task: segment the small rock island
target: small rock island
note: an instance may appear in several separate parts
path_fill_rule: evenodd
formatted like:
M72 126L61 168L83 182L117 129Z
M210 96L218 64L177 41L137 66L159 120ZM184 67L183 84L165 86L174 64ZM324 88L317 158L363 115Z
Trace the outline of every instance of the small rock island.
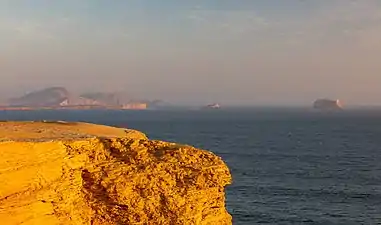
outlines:
M221 107L221 105L217 103L212 103L214 104L209 104L205 106L202 107L202 109L220 109Z
M225 208L225 196L224 187L231 183L231 176L228 168L221 158L210 152L179 144L150 140L142 132L93 124L59 121L42 121L40 122L0 122L0 220L7 225L20 224L30 225L35 224L57 225L61 224L78 225L156 224L154 225L167 224L232 225L232 218Z
M326 111L335 111L342 110L343 108L341 103L340 100L333 100L325 98L323 99L317 99L313 104L313 108L316 109Z

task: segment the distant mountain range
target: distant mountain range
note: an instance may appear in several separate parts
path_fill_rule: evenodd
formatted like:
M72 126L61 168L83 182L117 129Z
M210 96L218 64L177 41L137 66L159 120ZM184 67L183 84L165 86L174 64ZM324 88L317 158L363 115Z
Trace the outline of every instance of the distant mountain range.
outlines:
M81 106L89 106L112 107L123 108L127 109L131 108L135 109L152 108L159 107L164 103L160 100L149 101L147 100L138 100L128 99L127 97L117 93L91 92L81 94L77 95L69 92L66 88L62 87L50 87L44 89L31 92L26 94L19 97L8 99L6 107L29 107L33 108L40 107L58 107Z

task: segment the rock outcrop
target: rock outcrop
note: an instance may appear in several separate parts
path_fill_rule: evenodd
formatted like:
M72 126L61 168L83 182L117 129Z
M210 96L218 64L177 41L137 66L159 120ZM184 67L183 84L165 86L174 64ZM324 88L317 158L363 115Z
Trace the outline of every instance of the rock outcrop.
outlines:
M150 140L141 132L83 123L49 122L0 122L0 222L5 225L22 224L56 224L75 225L90 224L94 225L131 224L231 224L231 217L225 209L225 200L224 187L231 183L231 176L227 167L221 159L210 152L172 143Z
M96 102L98 102L104 105L115 106L119 106L121 103L119 99L121 98L115 93L107 93L99 92L96 92L92 93L85 93L79 96L82 98L92 100Z
M317 99L313 104L313 108L315 109L327 111L332 111L332 110L336 111L337 110L341 110L343 109L340 101L339 100L321 99Z

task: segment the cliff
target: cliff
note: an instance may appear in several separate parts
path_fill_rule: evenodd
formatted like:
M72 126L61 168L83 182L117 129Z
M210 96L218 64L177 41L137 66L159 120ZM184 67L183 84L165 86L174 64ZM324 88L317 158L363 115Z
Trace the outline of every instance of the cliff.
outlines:
M113 93L93 92L95 93L85 93L79 96L82 98L91 100L101 103L105 105L116 106L120 105L120 101L119 98L120 98L117 94Z
M95 225L128 224L231 224L231 217L225 209L225 200L224 187L231 182L231 176L227 167L221 159L210 152L176 144L150 140L141 132L98 125L82 123L50 122L0 122L0 221L5 225L20 224L61 224L74 225L91 224Z

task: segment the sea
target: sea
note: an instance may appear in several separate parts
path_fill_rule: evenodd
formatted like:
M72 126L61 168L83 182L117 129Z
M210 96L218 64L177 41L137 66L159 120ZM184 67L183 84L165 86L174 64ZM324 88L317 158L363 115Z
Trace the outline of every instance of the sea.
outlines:
M233 224L240 225L267 224L341 224L346 225L371 224L381 224L381 110L347 110L340 112L316 112L306 109L260 108L233 108L216 110L194 110L98 111L0 111L0 120L55 120L82 121L141 130L151 138L187 144L212 151L223 159L230 168L234 182L226 188L226 203L228 211L233 217Z

